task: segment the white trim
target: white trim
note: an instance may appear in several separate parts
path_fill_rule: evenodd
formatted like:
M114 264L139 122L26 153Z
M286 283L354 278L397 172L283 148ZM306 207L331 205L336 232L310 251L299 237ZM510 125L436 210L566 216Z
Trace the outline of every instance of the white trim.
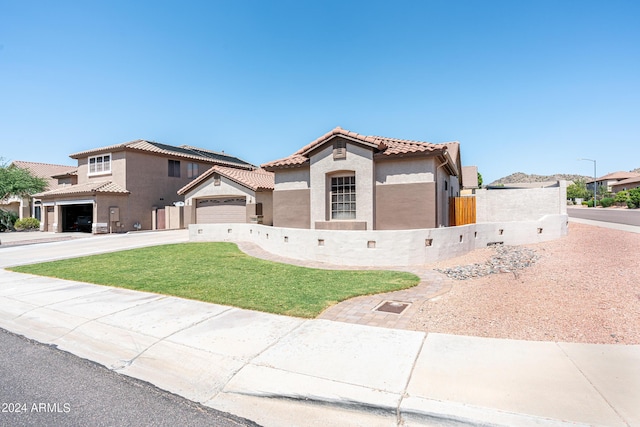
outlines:
M66 205L87 204L94 204L94 200L90 199L86 200L87 199L83 200L67 200L54 202L53 205L65 206Z
M100 155L90 156L87 159L87 171L88 176L92 176L109 175L112 173L112 168L113 158L112 153L105 153ZM103 158L109 156L109 170L104 170L93 172L91 172L91 159ZM104 165L104 159L101 164Z

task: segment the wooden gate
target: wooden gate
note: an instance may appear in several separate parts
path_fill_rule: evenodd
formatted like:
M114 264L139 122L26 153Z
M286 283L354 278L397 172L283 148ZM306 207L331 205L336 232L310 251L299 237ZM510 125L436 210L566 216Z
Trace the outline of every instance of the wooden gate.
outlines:
M457 226L476 223L476 198L473 196L469 197L451 197L449 200L449 226Z

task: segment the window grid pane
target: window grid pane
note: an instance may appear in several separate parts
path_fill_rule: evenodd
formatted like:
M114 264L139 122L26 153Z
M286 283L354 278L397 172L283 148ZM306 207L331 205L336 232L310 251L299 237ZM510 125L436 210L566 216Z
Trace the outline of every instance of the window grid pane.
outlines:
M350 176L348 177L335 177L331 178L331 219L356 219L356 195L355 176Z

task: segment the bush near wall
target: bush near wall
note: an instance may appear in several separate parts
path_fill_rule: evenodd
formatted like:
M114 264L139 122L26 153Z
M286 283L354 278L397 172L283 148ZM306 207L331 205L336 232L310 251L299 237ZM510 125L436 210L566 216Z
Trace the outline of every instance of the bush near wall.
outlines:
M629 190L629 199L627 202L628 207L631 208L640 208L640 188L634 188L636 189Z
M605 208L612 206L614 203L614 199L612 198L604 198L600 201L600 205Z
M40 226L40 222L39 220L35 218L29 217L30 218L25 218L17 220L14 225L15 229L20 231L25 230L29 231L34 230L39 230Z

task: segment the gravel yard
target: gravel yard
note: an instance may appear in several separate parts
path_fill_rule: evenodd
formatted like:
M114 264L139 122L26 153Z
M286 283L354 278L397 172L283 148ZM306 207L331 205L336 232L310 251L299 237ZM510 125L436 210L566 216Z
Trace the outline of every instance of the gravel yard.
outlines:
M487 337L589 343L640 344L640 234L574 223L570 223L568 236L554 241L518 247L484 248L463 256L428 266L443 271L453 268L449 273L453 286L450 292L424 303L410 323L413 330Z

